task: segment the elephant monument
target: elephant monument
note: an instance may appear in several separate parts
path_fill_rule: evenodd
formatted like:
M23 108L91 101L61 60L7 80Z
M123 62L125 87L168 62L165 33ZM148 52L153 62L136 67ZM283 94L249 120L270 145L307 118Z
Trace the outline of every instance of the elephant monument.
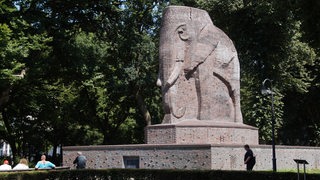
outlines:
M176 123L185 120L203 120L233 122L238 122L242 123L242 117L240 109L240 73L239 62L236 50L230 38L222 31L214 25L206 11L188 7L172 6L164 10L160 35L160 47L159 52L160 60L159 77L157 81L157 85L162 87L162 93L165 116L162 123Z
M162 126L156 125L147 127L147 142L156 143L172 142L176 143L180 132L182 136L194 138L187 140L182 137L181 142L207 142L210 138L235 140L234 136L239 136L239 129L251 129L257 134L257 129L243 124L240 106L240 67L237 52L231 39L221 30L213 24L207 12L203 10L184 6L169 6L164 10L162 20L160 35L159 60L159 72L157 85L161 86L164 112L165 114L162 122ZM167 134L169 139L161 140L164 137L160 134ZM218 130L221 134L216 136ZM245 136L243 142L247 142ZM256 143L257 139L252 141ZM217 126L221 127L217 130Z

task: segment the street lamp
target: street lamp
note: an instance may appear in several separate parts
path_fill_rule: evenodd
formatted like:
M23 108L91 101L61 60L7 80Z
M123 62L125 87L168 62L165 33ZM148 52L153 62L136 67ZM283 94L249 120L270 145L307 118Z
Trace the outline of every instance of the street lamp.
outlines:
M276 162L275 142L275 123L274 106L274 98L273 94L274 94L272 90L272 80L271 80L267 78L262 83L261 93L264 95L271 95L272 107L271 105L272 111L272 157L273 171L275 172L277 171ZM266 84L268 81L270 85L269 87L271 88L267 88L266 85Z

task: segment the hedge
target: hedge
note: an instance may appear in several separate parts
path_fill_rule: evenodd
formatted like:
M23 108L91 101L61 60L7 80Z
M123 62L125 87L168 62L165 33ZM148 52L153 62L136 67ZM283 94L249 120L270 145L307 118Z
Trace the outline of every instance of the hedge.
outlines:
M36 180L71 180L75 179L80 180L132 180L130 179L139 180L297 180L297 173L289 172L279 172L275 173L271 172L251 171L253 172L239 171L230 171L208 170L161 170L139 169L101 169L97 170L93 169L89 169L85 170L62 170L34 171L12 172L0 172L0 180L29 180L27 179ZM320 174L307 174L307 180L320 180ZM300 179L303 179L303 174L300 174Z

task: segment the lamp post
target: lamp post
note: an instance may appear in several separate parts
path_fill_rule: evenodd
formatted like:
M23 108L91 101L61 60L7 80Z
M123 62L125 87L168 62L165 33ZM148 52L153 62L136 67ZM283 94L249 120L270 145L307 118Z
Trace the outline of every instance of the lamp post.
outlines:
M272 159L273 171L275 172L277 171L276 162L275 142L275 123L274 106L274 98L273 94L274 94L272 90L272 80L271 80L267 78L262 83L261 93L264 95L271 95L271 99L272 103L271 105L272 111ZM268 88L267 89L266 84L268 81L270 84L270 88Z

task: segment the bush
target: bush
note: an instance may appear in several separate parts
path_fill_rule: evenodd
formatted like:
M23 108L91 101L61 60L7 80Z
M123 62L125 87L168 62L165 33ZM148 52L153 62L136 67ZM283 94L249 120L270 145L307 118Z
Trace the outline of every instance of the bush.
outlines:
M135 180L257 180L255 179L264 180L297 180L297 174L292 172L280 172L276 173L270 172L261 172L255 171L251 172L241 171L230 171L208 170L160 170L138 169L101 169L97 170L91 169L86 170L47 170L15 172L4 172L0 173L0 180L12 180L25 180L29 179L36 180L71 180L75 179L80 180L129 180L132 178ZM307 180L320 180L320 174L307 174ZM303 179L303 175L301 173L301 179Z

